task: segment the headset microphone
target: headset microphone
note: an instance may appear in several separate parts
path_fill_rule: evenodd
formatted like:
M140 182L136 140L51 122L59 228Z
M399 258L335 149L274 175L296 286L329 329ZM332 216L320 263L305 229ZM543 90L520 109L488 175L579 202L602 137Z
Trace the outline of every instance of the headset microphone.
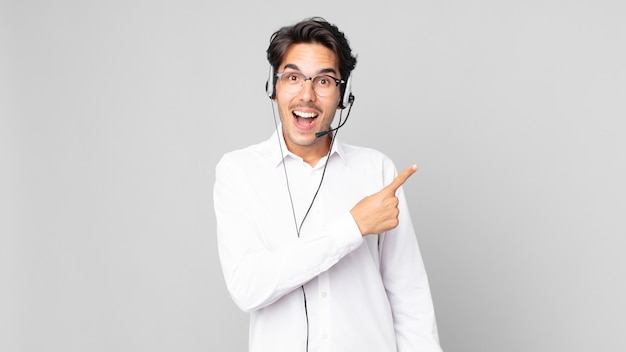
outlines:
M337 129L336 127L335 129L333 129L321 132L317 132L315 135L316 138L320 138L333 131Z
M330 129L325 131L317 132L315 135L316 138L320 138L326 135L327 134L337 130L340 128L347 122L355 97L350 93L345 101L349 102L348 103L347 105L343 105L343 109L347 106L350 106L349 107L345 120L342 122L335 128Z

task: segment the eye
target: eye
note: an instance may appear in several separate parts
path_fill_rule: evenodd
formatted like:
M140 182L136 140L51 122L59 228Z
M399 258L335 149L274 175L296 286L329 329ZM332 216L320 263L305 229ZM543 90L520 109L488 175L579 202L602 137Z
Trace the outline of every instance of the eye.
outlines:
M301 79L300 75L297 73L287 73L282 79L289 83L298 83Z
M323 87L330 87L333 81L329 76L317 76L315 80L316 84Z

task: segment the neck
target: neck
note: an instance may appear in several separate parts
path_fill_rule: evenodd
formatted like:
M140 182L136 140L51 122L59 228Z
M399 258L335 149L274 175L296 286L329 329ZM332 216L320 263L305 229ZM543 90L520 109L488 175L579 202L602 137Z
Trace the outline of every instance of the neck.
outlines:
M291 142L292 141L285 140L288 150L296 155L300 157L307 163L313 167L318 163L320 159L321 159L328 154L331 143L330 133L321 138L311 145L305 146L297 145Z

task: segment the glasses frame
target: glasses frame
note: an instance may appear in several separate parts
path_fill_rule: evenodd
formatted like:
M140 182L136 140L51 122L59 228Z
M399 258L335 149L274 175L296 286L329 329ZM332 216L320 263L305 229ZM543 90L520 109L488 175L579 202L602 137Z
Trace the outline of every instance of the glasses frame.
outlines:
M275 73L275 77L279 82L283 82L282 79L284 75L291 74L296 74L302 77L303 79L299 92L303 89L305 83L309 80L313 83L315 79L322 76L331 78L335 83L335 87L339 87L341 84L345 84L346 82L345 80L337 78L326 73L320 73L316 75L310 77L305 75L301 72L297 71L285 71L287 72ZM315 92L315 94L319 96L318 92L315 89L315 85L312 85L313 89Z

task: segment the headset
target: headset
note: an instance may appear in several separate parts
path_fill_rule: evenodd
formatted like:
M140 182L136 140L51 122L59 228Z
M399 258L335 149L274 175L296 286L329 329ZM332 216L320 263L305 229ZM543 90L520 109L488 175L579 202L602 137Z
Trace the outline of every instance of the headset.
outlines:
M344 88L343 95L339 103L339 108L344 109L351 105L354 101L354 96L352 93L351 86L352 74L348 78ZM274 72L274 68L271 64L270 66L268 78L266 82L265 88L267 94L270 99L274 99L276 96L276 89L275 89L277 78Z

